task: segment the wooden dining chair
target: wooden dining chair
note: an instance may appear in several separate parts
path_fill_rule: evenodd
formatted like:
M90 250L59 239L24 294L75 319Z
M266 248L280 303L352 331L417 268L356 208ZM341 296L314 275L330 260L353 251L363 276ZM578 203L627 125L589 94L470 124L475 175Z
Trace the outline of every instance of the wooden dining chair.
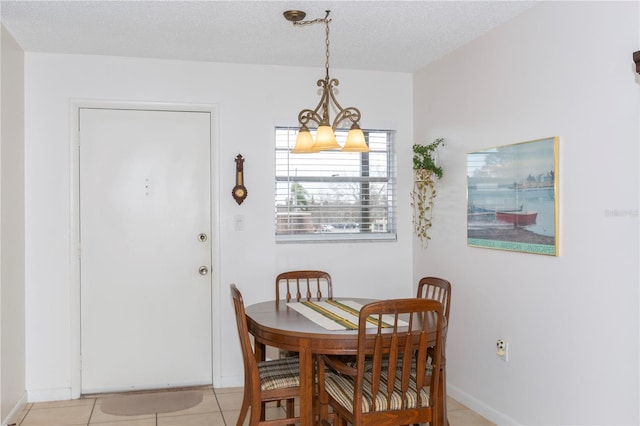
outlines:
M443 314L446 323L444 327L442 341L443 339L443 346L446 346L447 333L448 329L451 297L451 284L449 281L442 278L434 277L424 277L419 280L417 294L417 298L425 298L439 301L443 306ZM429 348L428 352L428 356L432 357L433 355L434 348ZM431 370L427 372L431 375ZM445 374L444 373L441 369L441 374Z
M293 301L310 300L319 300L323 298L329 299L333 299L332 288L332 282L330 274L324 271L316 270L294 270L281 273L276 277L275 285L276 289L276 300L281 300L282 295L287 302Z
M295 301L299 302L303 300L309 301L311 300L332 299L332 282L331 275L327 272L319 270L292 270L278 274L275 281L276 301L281 300L282 295L287 302ZM283 358L293 356L298 356L296 352L290 351L283 349L279 349L279 358ZM277 406L281 405L279 400Z
M439 301L443 306L444 312L444 316L448 324L451 296L451 283L447 280L436 277L422 277L418 283L417 298L425 298Z
M451 284L449 281L442 278L434 277L424 277L419 280L417 294L417 298L424 298L439 301L443 306L443 313L446 323L443 332L443 340L446 346L446 338L449 321L449 316L451 296ZM432 349L430 349L428 354L431 355Z
M369 303L362 308L359 315L357 355L355 365L344 364L340 358L322 355L318 370L320 413L325 425L329 406L333 412L334 424L345 426L349 423L356 425L406 425L416 423L433 422L438 414L438 408L441 404L438 388L440 373L443 314L442 304L438 301L420 298L386 300ZM427 351L430 346L435 347L434 356L428 359ZM376 325L371 328L366 327L372 322ZM403 319L408 325L397 322ZM426 374L428 368L434 373Z
M327 299L332 299L332 282L330 274L324 271L318 270L293 270L278 274L275 281L276 301L281 300L281 290L286 302L306 300L321 300L323 297ZM297 353L281 349L279 353L280 358L287 356L295 355Z
M245 310L242 295L234 283L230 286L242 352L244 368L244 392L242 404L237 422L238 426L243 425L250 406L249 426L268 425L274 426L291 424L299 421L299 417L294 417L294 398L300 397L300 378L298 357L290 357L274 360L257 362L249 334ZM269 420L265 420L265 402L287 400L286 418Z
M443 333L444 346L446 343L447 331L449 323L449 317L451 297L451 283L447 280L436 277L422 277L418 283L417 298L425 298L439 301L443 306L443 314L446 322Z

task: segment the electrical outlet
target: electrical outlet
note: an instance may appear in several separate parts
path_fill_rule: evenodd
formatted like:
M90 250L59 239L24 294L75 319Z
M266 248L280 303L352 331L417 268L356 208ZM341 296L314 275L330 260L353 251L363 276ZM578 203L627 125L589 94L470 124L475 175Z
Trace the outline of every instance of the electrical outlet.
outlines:
M498 339L496 343L496 353L500 358L506 362L508 361L508 343L506 340L502 339Z

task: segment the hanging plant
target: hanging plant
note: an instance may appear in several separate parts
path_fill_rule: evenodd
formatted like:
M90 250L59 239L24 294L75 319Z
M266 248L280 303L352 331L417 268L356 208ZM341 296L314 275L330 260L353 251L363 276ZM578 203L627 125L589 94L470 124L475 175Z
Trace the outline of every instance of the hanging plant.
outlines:
M424 247L428 246L428 241L432 238L427 234L432 225L432 216L434 203L437 193L435 187L435 180L441 178L443 174L442 168L436 164L435 152L439 146L444 146L444 138L439 138L434 140L431 144L425 145L413 144L413 158L414 180L413 189L411 193L413 213L413 224L414 232L421 240Z

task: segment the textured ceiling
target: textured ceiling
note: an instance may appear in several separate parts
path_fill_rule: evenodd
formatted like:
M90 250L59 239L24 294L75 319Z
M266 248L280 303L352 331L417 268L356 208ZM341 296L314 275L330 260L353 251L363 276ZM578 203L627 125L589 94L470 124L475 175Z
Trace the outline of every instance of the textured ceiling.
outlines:
M498 26L534 5L535 1L216 1L11 1L1 0L0 16L4 25L25 51L123 56L274 65L324 67L324 25L294 26L283 18L284 10L297 9L307 12L306 20L324 17L327 9L331 10L330 40L331 68L413 72Z

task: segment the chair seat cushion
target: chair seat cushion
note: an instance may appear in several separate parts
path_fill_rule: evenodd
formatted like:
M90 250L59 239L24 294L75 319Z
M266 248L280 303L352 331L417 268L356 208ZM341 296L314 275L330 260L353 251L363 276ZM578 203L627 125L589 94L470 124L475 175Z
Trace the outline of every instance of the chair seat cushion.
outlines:
M402 408L402 397L400 389L400 380L396 379L390 401L390 406L387 408L387 383L388 377L385 373L381 376L380 389L375 399L375 407L371 389L371 380L372 374L369 372L365 372L364 377L362 400L362 412L367 413L375 411L384 411L397 410L407 408L420 408L429 406L429 394L424 388L420 389L420 404L418 405L417 391L415 377L410 377L410 382L409 389L405 395L406 406ZM355 378L330 372L327 372L325 379L326 392L342 405L353 413L353 406Z
M300 386L299 357L288 357L274 360L263 361L258 364L259 375L261 379L261 390L269 390Z

